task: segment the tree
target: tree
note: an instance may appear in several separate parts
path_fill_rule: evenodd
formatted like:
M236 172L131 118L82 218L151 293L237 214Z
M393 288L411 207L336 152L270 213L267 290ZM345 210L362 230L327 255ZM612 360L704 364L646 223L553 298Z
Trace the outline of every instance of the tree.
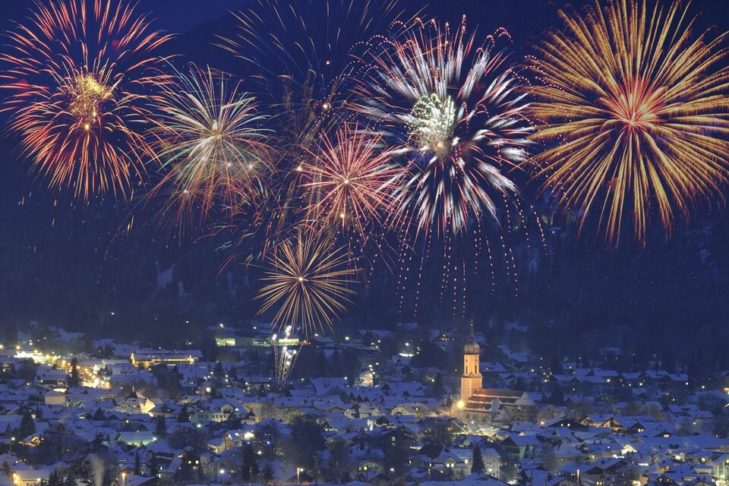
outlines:
M58 475L57 471L55 470L50 473L49 478L47 484L47 486L62 486L62 482Z
M64 485L62 486L76 486L76 476L74 472L70 470L64 481Z
M538 461L546 471L553 473L555 472L559 464L554 448L550 443L545 442L540 445Z
M140 457L139 450L135 450L134 463L134 474L138 476L141 476L141 459Z
M36 429L35 425L34 420L30 413L26 411L22 416L18 431L18 435L21 439L29 436L35 433Z
M75 356L71 361L71 371L70 375L68 379L68 386L72 388L80 386L80 379L78 369L78 362Z
M243 481L252 482L259 472L259 468L255 451L251 445L246 445L242 453L243 457L242 459L241 474Z
M213 375L216 382L219 386L223 384L224 382L224 378L225 372L221 362L217 361L214 367L213 371Z
M420 342L418 346L421 350L411 359L411 366L420 368L427 367L433 367L441 369L448 369L448 354L437 344L431 341L424 340Z
M149 470L150 475L157 476L157 475L159 471L159 467L156 453L152 452L151 456L148 461L147 465Z
M453 427L451 423L443 420L436 420L424 429L424 435L428 443L445 446L451 442L453 438Z
M165 437L167 432L166 429L166 421L164 416L160 415L156 417L156 422L155 433L157 437Z
M264 420L257 425L255 431L256 436L267 446L263 448L263 458L270 460L275 460L277 453L277 448L281 447L280 440L281 435L277 421L271 420Z
M290 433L285 442L285 456L290 464L297 467L303 467L311 471L314 467L317 453L325 448L325 441L322 427L313 418L305 416L301 416L295 418L290 425Z
M508 483L512 482L516 476L518 472L517 466L515 462L507 459L503 463L503 465L500 470L501 474L501 480Z
M206 441L203 433L200 429L184 428L178 428L178 429L170 433L168 437L168 444L175 449L183 449L190 446L193 450L204 450L206 446Z
M723 438L729 437L729 414L726 410L722 410L716 414L715 413L713 431L716 436Z
M473 447L473 452L472 465L471 472L475 474L480 474L485 471L485 467L480 447L481 446L477 445Z
M189 420L190 415L188 410L186 406L184 405L180 408L180 412L177 417L178 422L188 422Z
M329 453L329 459L327 465L327 480L333 482L338 482L343 481L344 475L348 472L350 464L350 453L346 443L342 440L333 440L328 447Z
M564 405L564 395L561 387L558 381L553 377L552 378L549 385L549 393L545 402L554 405Z
M551 357L550 362L550 367L552 374L557 374L562 373L563 369L562 367L562 363L558 355L553 354Z
M266 465L263 470L263 478L266 483L267 483L271 482L274 478L274 472L270 464L266 464Z

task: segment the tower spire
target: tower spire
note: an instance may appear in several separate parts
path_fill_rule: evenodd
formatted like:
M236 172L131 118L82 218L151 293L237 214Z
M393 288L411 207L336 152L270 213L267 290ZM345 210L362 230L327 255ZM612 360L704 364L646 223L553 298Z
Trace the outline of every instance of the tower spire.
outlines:
M463 374L461 378L461 396L460 401L465 404L472 395L475 390L482 388L483 384L479 366L480 356L480 347L475 339L474 324L473 319L469 323L469 338L464 345L464 361Z

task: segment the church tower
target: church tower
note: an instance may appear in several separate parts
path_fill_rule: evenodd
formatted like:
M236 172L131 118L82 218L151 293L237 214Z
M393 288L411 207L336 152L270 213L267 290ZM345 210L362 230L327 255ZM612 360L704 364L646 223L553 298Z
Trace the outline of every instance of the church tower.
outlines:
M472 329L471 335L469 341L464 346L464 363L463 374L461 378L461 394L460 399L464 404L472 396L474 391L482 388L483 384L482 376L480 372L480 347L475 340Z

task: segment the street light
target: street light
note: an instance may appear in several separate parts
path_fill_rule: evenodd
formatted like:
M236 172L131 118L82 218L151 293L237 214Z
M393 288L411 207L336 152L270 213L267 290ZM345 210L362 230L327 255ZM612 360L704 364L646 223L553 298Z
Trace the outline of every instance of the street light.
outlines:
M127 475L126 471L122 471L121 474L122 482L122 486L126 486L126 479Z
M304 468L300 467L297 467L296 470L297 480L297 484L300 484L300 473L304 471Z

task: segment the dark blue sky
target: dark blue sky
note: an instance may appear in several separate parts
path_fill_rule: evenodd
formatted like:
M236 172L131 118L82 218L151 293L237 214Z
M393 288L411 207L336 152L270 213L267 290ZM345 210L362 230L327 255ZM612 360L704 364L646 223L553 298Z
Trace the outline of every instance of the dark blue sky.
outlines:
M427 11L444 15L458 15L468 12L473 22L487 26L493 25L503 25L523 40L537 34L546 27L556 24L556 10L567 5L583 5L593 2L582 0L439 0L430 1L414 0L405 0L401 2L410 6L422 5ZM150 12L157 20L156 26L171 32L183 33L223 16L232 9L239 9L251 4L251 0L138 0L140 11ZM697 11L701 11L700 23L705 26L716 25L726 27L729 23L729 2L722 0L695 0L693 3ZM22 18L34 0L2 0L2 16L5 20Z
M142 0L138 2L140 12L149 12L157 19L156 26L172 32L185 32L201 24L226 14L231 9L240 8L249 2L245 0ZM30 0L2 0L2 17L13 20L22 18L34 2Z

